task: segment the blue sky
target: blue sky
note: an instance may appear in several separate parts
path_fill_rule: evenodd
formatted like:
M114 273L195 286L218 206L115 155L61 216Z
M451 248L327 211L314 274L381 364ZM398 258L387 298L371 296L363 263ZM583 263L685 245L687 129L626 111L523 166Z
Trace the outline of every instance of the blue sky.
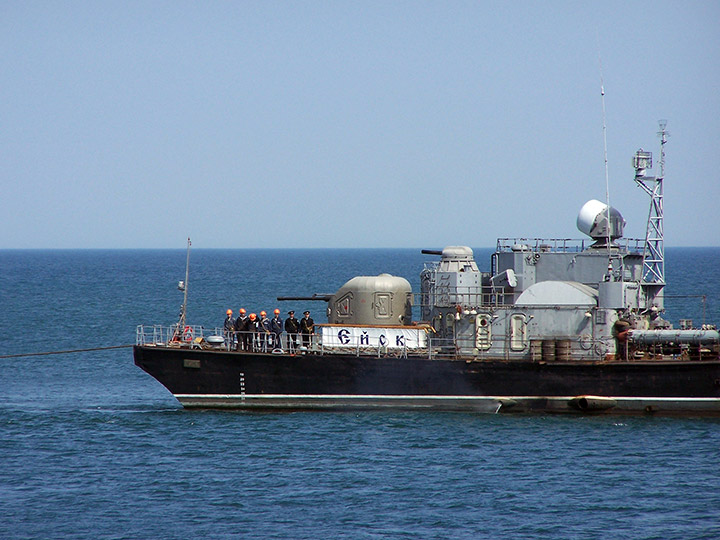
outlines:
M189 235L197 248L313 247L439 247L456 244L490 248L500 236L582 238L574 223L578 210L589 198L605 199L600 58L606 96L610 199L627 220L626 237L644 237L649 200L633 181L631 157L640 146L658 155L657 120L668 120L665 196L666 246L720 245L720 174L716 163L720 142L720 2L344 2L3 2L0 7L0 186L3 195L0 248L183 248Z

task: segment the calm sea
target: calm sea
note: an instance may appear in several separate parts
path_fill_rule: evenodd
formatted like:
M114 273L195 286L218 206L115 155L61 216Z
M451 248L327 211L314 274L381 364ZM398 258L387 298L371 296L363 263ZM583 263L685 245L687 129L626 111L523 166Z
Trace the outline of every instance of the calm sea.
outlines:
M183 410L162 386L133 365L130 348L0 360L0 538L288 538L448 538L592 538L720 539L720 420L699 418L510 416L419 412L305 413L255 413ZM136 324L170 324L176 321L182 298L176 283L185 277L185 250L0 251L0 355L134 344ZM276 296L332 293L351 277L386 272L406 277L419 290L418 274L426 257L417 250L196 250L190 254L188 321L198 325L221 326L226 308L311 310L317 322L323 319L325 303L275 301ZM720 248L667 249L668 318L676 324L680 318L720 323ZM475 251L482 268L488 270L490 249Z

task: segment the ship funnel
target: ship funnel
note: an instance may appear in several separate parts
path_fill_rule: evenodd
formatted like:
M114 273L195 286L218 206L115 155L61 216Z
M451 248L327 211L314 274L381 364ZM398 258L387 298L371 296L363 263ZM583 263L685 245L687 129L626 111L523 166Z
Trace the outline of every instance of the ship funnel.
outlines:
M611 241L622 237L625 221L619 211L597 200L589 200L580 210L577 220L577 226L580 231L594 239L600 241L609 237Z

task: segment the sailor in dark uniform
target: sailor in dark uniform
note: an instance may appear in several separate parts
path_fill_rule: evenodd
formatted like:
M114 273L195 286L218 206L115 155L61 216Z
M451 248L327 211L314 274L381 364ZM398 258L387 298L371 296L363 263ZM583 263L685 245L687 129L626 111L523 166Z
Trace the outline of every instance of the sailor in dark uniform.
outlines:
M298 320L294 318L294 311L288 311L288 317L285 321L284 328L288 336L288 347L290 352L293 353L297 348L297 336L300 328Z
M300 331L302 335L302 339L304 347L308 347L310 343L311 335L314 334L314 322L312 318L310 318L310 312L305 310L304 314L304 318L300 320Z

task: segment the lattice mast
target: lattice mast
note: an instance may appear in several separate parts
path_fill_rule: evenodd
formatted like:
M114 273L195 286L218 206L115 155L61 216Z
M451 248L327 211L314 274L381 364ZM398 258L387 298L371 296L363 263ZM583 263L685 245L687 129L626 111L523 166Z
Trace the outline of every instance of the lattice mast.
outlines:
M652 153L638 150L633 159L633 163L635 170L635 182L651 197L643 257L642 285L648 295L648 300L658 308L662 308L662 298L660 293L665 284L664 230L663 219L663 187L665 160L665 145L669 134L666 130L666 121L662 120L659 122L660 130L658 134L661 140L660 161L660 175L656 177L645 175L647 169L652 168ZM656 299L657 303L652 301Z

